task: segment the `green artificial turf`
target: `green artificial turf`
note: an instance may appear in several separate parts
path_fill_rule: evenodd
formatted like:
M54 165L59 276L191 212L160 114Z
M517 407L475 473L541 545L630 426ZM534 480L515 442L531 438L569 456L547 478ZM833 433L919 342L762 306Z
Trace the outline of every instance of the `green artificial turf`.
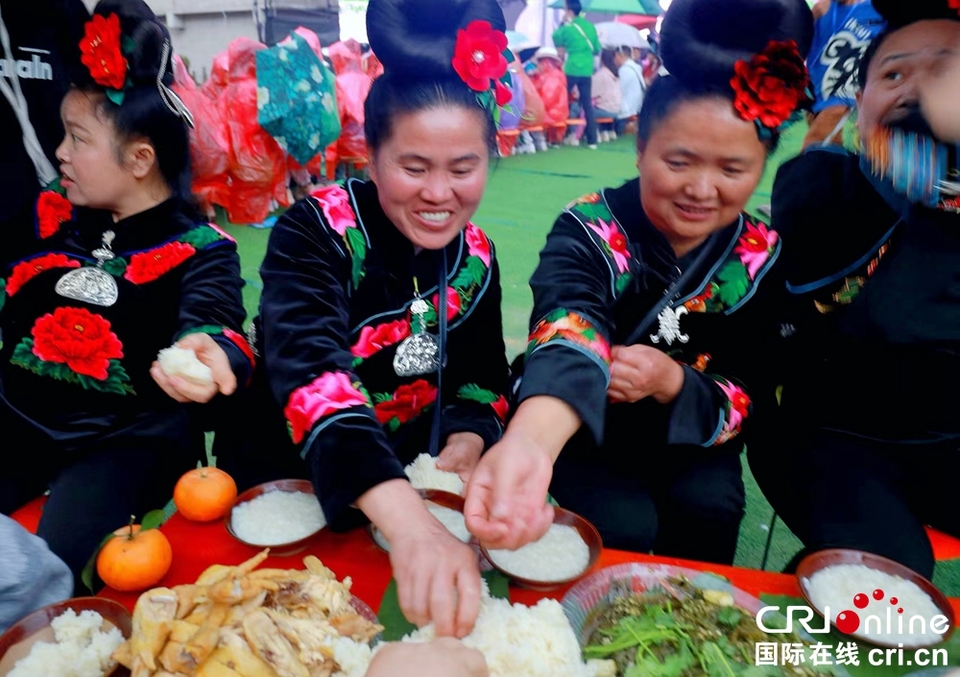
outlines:
M494 240L501 269L504 331L508 355L511 359L524 349L532 305L528 281L538 262L538 256L553 221L565 206L575 198L603 187L614 187L637 175L633 137L599 145L597 151L582 147L561 147L540 154L502 158L492 168L485 196L474 220ZM749 470L744 463L747 505L736 556L736 565L760 569L772 522L773 510L760 491ZM226 224L226 228L238 241L244 277L248 284L244 296L249 318L255 314L261 286L258 270L270 231ZM769 203L773 179L780 163L798 154L806 128L803 123L786 130L777 153L769 160L764 176L747 208L756 215L756 206ZM767 569L780 570L800 548L800 543L780 520L774 526ZM960 596L960 560L938 564L934 580L947 595Z

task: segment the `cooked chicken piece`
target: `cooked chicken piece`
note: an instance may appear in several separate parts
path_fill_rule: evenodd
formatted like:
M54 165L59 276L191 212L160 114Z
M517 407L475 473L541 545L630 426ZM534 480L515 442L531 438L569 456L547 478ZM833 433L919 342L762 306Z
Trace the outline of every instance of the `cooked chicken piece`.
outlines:
M286 639L297 649L300 661L309 667L322 664L326 659L334 657L332 650L327 644L328 639L337 636L333 627L326 621L298 619L275 610L265 610Z
M279 677L310 677L307 669L298 659L297 652L291 644L282 634L264 610L255 610L246 616L243 622L244 634L255 655L271 666Z
M378 625L366 619L354 612L348 612L332 617L329 622L341 636L350 638L355 641L364 643L368 642L379 633L383 631L383 626Z
M221 645L211 657L226 665L240 674L244 677L278 677L277 673L269 665L254 654L246 640L235 632L226 629L221 636Z
M240 577L231 576L224 580L210 586L207 595L211 601L220 604L238 604L246 600L254 598L264 590L272 591L278 590L280 586L277 582L265 579L254 580L246 576Z
M133 657L140 659L142 666L151 671L157 670L155 659L163 648L172 627L172 622L176 616L178 601L177 595L169 588L156 588L142 594L135 605L132 621L131 646L130 650Z
M312 555L307 555L303 560L306 570L311 574L327 580L336 580L336 577L333 571L325 566L318 558Z

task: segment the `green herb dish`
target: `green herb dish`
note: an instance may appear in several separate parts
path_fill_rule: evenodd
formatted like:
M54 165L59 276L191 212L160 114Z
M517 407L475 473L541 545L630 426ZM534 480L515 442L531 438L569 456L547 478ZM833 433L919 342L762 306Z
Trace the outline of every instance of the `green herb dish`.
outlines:
M811 658L812 638L791 634L768 634L757 627L756 614L764 604L716 575L665 565L627 564L602 570L575 586L563 600L563 607L581 643L584 660L597 662L596 673L610 677L764 677L768 676L813 677L817 675L846 675L845 671L834 665L815 665ZM757 665L757 643L776 643L778 651L783 644L801 645L804 657L795 664Z

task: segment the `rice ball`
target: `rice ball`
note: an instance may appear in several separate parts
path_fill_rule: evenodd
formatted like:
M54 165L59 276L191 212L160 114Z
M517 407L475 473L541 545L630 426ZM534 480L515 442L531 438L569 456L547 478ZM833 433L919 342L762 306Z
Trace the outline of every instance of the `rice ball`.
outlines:
M195 352L191 349L186 349L174 346L159 351L158 360L161 368L165 374L171 377L178 376L196 385L210 385L214 383L212 370L198 359Z

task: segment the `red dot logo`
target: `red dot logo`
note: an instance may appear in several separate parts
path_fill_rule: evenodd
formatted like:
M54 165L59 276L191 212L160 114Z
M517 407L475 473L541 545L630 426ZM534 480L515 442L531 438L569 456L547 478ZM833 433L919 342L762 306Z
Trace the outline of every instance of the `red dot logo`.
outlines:
M860 620L858 614L851 610L843 610L838 616L835 623L836 628L841 632L845 634L851 634L857 631L860 624Z
M897 610L899 614L903 614L904 610L903 608L898 608Z
M890 604L894 606L896 606L898 603L898 598L896 597L891 597L890 600Z
M884 598L885 594L883 590L881 589L877 589L873 591L873 598L878 601L882 600Z
M869 603L869 600L866 594L862 593L858 593L853 599L854 605L859 609L863 609L867 607Z

